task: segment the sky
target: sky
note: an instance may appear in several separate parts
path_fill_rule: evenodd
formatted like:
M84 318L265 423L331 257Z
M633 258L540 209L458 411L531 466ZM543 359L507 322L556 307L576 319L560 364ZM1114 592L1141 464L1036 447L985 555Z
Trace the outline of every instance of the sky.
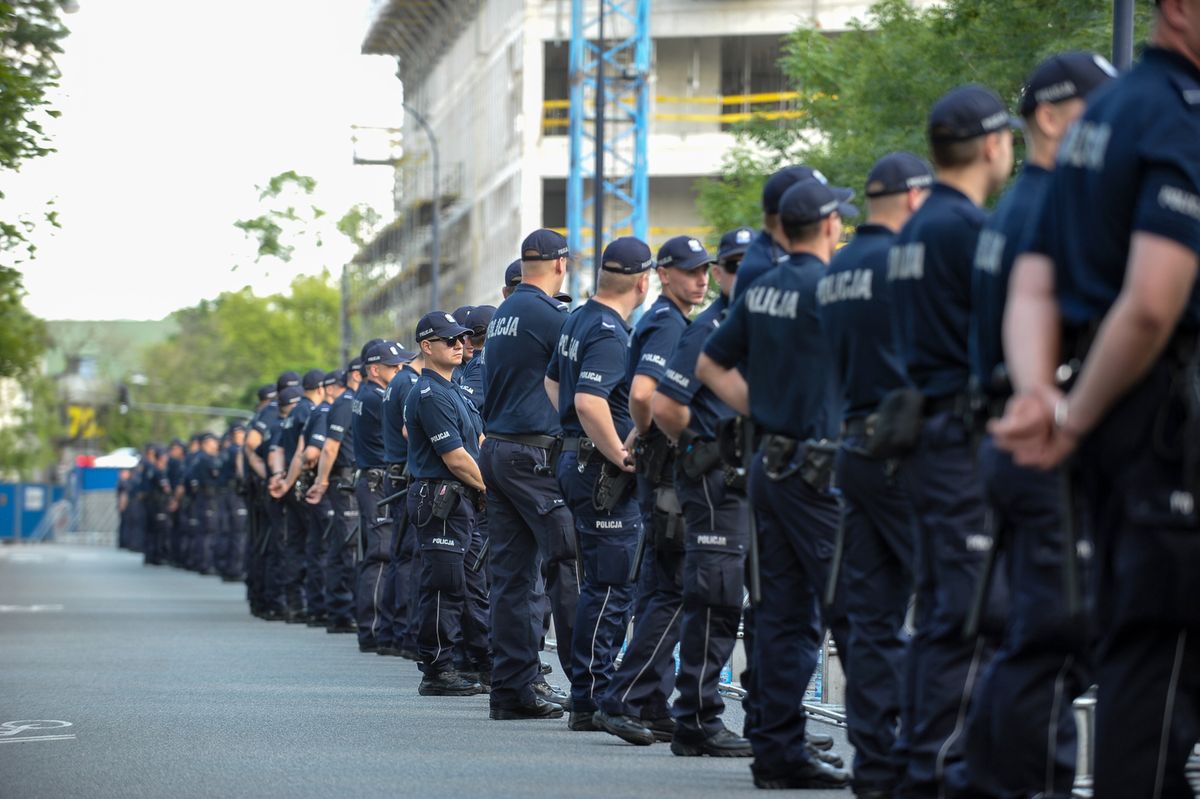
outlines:
M390 219L392 176L386 167L353 165L352 126L399 126L402 94L393 60L359 54L368 23L369 0L207 0L201 4L154 0L79 0L79 11L64 18L71 31L58 64L64 76L52 102L64 115L50 127L57 153L27 163L17 175L6 177L4 212L35 215L52 199L63 228L41 227L32 237L39 249L35 260L23 264L29 311L47 319L159 319L177 309L249 284L260 295L283 290L296 274L339 269L353 249L335 237L324 248L300 247L290 264L254 260L254 245L232 223L264 212L255 187L287 169L316 178L317 190L311 201L335 218L356 203L367 202ZM377 149L361 155L384 158Z

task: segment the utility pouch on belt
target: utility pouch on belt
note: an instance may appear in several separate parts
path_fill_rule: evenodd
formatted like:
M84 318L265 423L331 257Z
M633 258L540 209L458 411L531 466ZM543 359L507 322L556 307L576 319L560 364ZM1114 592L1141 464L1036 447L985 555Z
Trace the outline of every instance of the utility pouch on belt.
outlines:
M596 450L594 442L590 438L583 437L578 440L577 459L577 468L580 473L584 471L590 462Z
M635 452L637 468L637 473L647 480L651 485L656 487L670 481L669 463L672 455L672 448L670 442L658 427L652 427L649 433L644 436L639 436L635 444Z
M660 551L683 551L685 547L685 532L681 506L674 488L660 488L655 491L655 506L651 515L651 522L654 539L654 546Z
M804 444L805 450L800 472L802 479L813 489L822 492L828 491L832 485L835 465L835 460L837 448L836 444L824 440L816 442L810 441Z
M800 470L801 458L796 457L796 448L800 443L796 439L783 436L764 436L762 448L763 454L763 471L767 474L767 479L777 482L787 479Z
M557 473L557 466L563 452L564 444L564 439L561 435L554 439L554 443L547 449L546 464L546 468L551 476Z
M745 439L745 426L746 418L738 416L721 419L717 424L716 433L716 439L721 460L728 465L735 468L743 467Z
M684 475L690 480L695 481L701 479L722 462L719 444L715 441L701 440L694 440L692 444L682 451L677 457L677 461Z
M431 513L434 519L447 520L453 513L457 506L463 486L455 481L440 481L433 484L433 492L431 506Z
M905 455L914 449L919 438L923 420L924 396L915 388L902 388L894 390L885 396L876 411L867 418L864 449L869 456L882 459L899 457Z
M368 490L372 493L377 493L382 489L384 480L386 476L386 470L382 468L370 468L366 470L366 477Z
M593 492L593 506L596 511L607 513L611 513L614 508L625 500L633 486L634 478L633 474L622 470L606 460L602 467Z

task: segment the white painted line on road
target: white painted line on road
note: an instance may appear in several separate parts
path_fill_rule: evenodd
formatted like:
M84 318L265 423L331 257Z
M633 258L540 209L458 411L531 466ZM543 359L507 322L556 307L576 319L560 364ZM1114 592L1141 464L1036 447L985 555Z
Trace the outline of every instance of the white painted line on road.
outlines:
M76 735L72 734L66 735L30 736L19 738L4 738L0 739L0 744L43 741L62 740L72 740L76 739Z
M73 733L68 736L61 735L31 736L21 739L15 737L25 732L32 731L42 731L60 729L73 726L71 722L59 720L18 720L0 723L0 743L22 740L74 737Z
M40 605L0 605L0 613L29 613L52 612L60 612L64 610L64 606L60 604L42 604Z

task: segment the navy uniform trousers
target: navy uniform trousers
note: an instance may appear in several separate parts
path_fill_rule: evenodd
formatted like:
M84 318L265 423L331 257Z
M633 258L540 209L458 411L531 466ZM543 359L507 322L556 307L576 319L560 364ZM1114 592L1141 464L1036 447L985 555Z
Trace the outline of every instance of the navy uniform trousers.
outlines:
M962 632L992 543L976 460L967 426L949 411L926 417L917 446L900 465L901 484L912 500L917 526L915 557L916 603L922 620L910 645L912 727L906 741L907 767L899 793L906 797L940 797L947 791L980 792L982 784L964 768L966 719L972 696L995 650L995 634L1002 624L1004 600L1003 581L994 581L993 594L976 640L966 640Z
M806 714L801 703L816 666L826 627L831 627L840 652L847 651L845 621L836 614L823 619L821 599L830 576L840 509L836 496L810 487L797 472L776 482L766 476L761 453L756 455L748 481L758 527L762 602L755 608L751 687L755 721L748 731L754 754L753 772L764 780L786 777L811 757L805 740Z
M394 521L393 532L393 543L394 547L385 578L385 601L389 602L392 609L392 647L416 651L415 603L417 587L419 556L414 532L410 523L406 496L394 502L390 513ZM388 495L391 496L404 489L408 479L388 478Z
M573 517L583 571L572 639L571 697L573 712L593 712L612 679L615 658L629 620L634 590L632 567L642 529L641 514L636 500L631 496L616 506L611 513L596 510L593 504L593 493L601 468L602 456L594 453L582 473L578 468L577 452L564 452L557 467L558 482Z
M295 497L294 491L289 491L282 499L285 535L283 541L282 564L282 586L288 613L294 615L303 615L305 611L305 555L308 533L306 519L307 511Z
M996 545L1002 548L1010 603L1004 637L979 686L968 719L967 768L994 797L1027 796L1068 799L1072 794L1076 768L1077 734L1072 702L1090 686L1089 628L1082 615L1068 616L1064 588L1063 565L1062 475L1017 467L1009 455L998 450L988 437L981 445L979 459Z
M677 517L668 522L677 524L678 546L657 540L654 531L656 490L646 485L642 492L648 501L641 504L643 531L646 538L638 583L638 595L635 605L633 635L623 656L621 665L598 704L606 713L650 720L670 718L669 699L675 688L674 649L679 640L682 605L682 578L684 559L684 521ZM639 489L645 481L639 476Z
M266 611L282 614L297 610L294 606L289 606L285 580L287 569L285 562L287 555L287 524L285 500L277 500L271 497L264 484L262 495L262 502L268 524L262 559L263 581L263 592Z
M305 569L303 585L307 615L313 619L325 621L328 614L324 580L324 565L333 525L333 512L327 497L315 505L307 503L302 496L295 499L294 505L304 521L305 533L304 563Z
M466 568L467 561L474 563L479 559L482 546L475 523L475 508L461 495L445 519L436 518L431 510L437 481L414 480L407 496L408 515L419 546L419 597L416 611L417 631L417 649L423 673L433 676L456 668L470 671L491 672L487 630L488 600L482 571L474 572Z
M191 498L191 516L194 520L191 547L191 569L204 574L215 574L214 553L220 528L219 500L216 489L211 487L201 487Z
M393 617L392 603L388 600L387 572L394 545L394 527L390 514L391 506L379 508L377 502L387 496L387 479L383 468L361 469L356 486L356 492L359 514L362 558L358 569L356 594L358 634L359 645L370 647L392 647Z
M329 489L326 494L333 516L333 525L330 531L325 564L325 590L327 621L329 626L355 625L355 593L357 542L359 533L359 513L356 499L349 483L331 477Z
M238 494L233 485L221 489L218 497L221 523L217 546L214 553L215 568L222 577L231 579L242 579L245 573L245 558L247 543L248 512L244 498Z
M908 637L903 629L908 601L912 593L915 526L910 498L899 484L895 462L875 459L862 454L863 438L848 435L839 454L836 482L842 493L843 549L838 591L845 608L849 630L848 652L842 653L846 674L846 708L849 740L854 747L854 787L858 790L891 790L904 772L903 743L897 744L897 730L906 731L911 722L906 713Z
M1095 754L1095 798L1156 797L1191 797L1184 775L1185 760L1200 735L1200 551L1200 525L1193 485L1184 480L1183 450L1187 437L1181 404L1170 389L1171 377L1161 362L1115 408L1087 440L1076 458L1081 496L1094 526L1097 627L1101 637L1096 653L1097 703Z
M744 495L726 487L724 468L715 468L698 480L691 480L677 471L675 485L684 514L686 537L682 583L682 614L680 626L679 671L674 683L679 694L671 710L676 723L675 739L687 742L698 742L721 731L724 705L718 691L721 670L731 657L735 646L744 597L744 572L748 538L748 510Z
M491 701L499 706L533 702L531 685L538 676L540 647L544 628L544 597L549 600L563 674L571 674L571 645L579 595L575 563L573 520L554 476L537 471L547 467L547 451L541 448L487 437L481 447L480 466L488 492L488 515L490 519L488 564L491 574L491 638L493 654ZM542 571L546 573L544 592L538 590Z

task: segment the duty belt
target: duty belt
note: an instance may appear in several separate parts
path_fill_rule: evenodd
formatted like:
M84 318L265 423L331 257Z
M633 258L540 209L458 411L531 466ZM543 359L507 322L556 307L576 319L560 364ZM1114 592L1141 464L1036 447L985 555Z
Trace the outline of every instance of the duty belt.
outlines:
M563 440L563 453L573 452L577 453L586 446L582 443L586 441L590 446L591 442L587 437L568 437Z
M549 450L554 447L558 439L554 436L534 434L510 434L488 433L487 437L495 440L535 447L540 449Z
M407 468L407 464L392 464L387 467L387 476L392 480L396 482L407 482L409 478L406 472Z
M932 399L925 399L922 410L923 416L927 418L944 413L950 413L959 418L965 418L970 410L970 399L966 393L956 393L949 395Z

